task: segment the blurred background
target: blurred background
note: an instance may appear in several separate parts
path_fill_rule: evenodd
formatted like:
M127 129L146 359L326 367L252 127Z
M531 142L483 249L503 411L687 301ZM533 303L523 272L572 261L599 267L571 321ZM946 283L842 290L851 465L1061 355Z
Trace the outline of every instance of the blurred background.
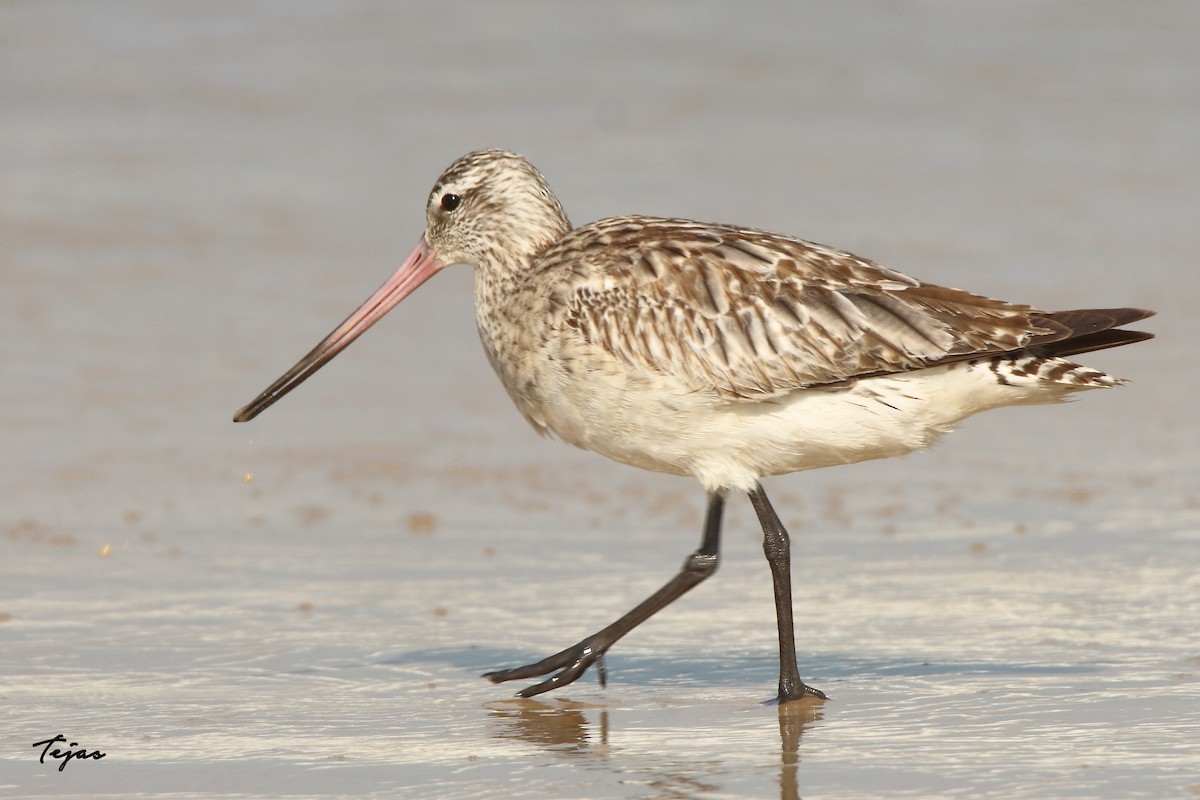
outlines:
M1131 305L1157 309L1156 341L1084 359L1134 383L1060 407L1002 410L971 421L929 454L778 479L768 486L797 543L798 598L821 618L801 634L807 679L844 699L839 737L806 730L801 784L860 796L892 787L1036 796L1041 780L1094 792L1200 785L1195 758L1175 749L1195 698L1200 442L1194 420L1200 117L1200 6L1189 2L630 3L110 2L0 3L0 546L0 701L10 719L0 784L24 794L157 792L197 769L216 791L398 791L481 754L486 763L438 793L498 791L531 763L549 765L528 791L634 797L655 779L678 793L775 793L780 739L773 719L711 716L713 699L754 704L774 684L769 586L748 504L733 503L722 575L660 625L630 638L623 694L586 684L572 695L603 705L679 704L682 723L655 717L649 741L694 747L704 767L619 759L645 749L610 735L582 790L577 767L516 732L495 740L493 699L511 695L474 675L557 651L650 593L696 545L703 504L700 488L682 479L644 474L535 436L511 407L475 340L469 268L447 269L296 393L245 426L229 418L330 330L391 273L423 233L425 193L450 160L480 146L517 149L541 168L576 224L623 212L679 216L766 228L841 247L923 279L1050 309ZM1030 726L981 700L969 664L1009 664L983 677L1056 702L1067 691L1101 692L1055 721L1075 732L998 756L972 720ZM945 723L931 739L897 737L888 757L870 733L918 723L894 716L897 702L951 684L955 702L924 713ZM54 773L28 757L29 744L64 727L115 755ZM1130 756L1079 777L1112 743L1077 732L1125 723ZM1111 684L1135 671L1153 684L1133 707L1103 705ZM392 759L348 755L364 731L390 730ZM568 744L596 743L598 718L586 714ZM1061 673L1028 665L1089 665L1063 688ZM858 747L873 753L882 772L856 772Z

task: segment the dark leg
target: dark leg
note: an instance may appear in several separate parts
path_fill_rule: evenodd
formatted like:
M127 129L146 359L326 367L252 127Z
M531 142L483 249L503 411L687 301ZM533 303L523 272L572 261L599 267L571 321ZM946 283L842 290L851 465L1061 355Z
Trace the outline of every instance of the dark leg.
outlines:
M782 703L799 699L807 694L824 699L825 695L817 689L808 686L800 679L795 648L791 590L790 559L790 540L788 534L771 505L761 485L757 483L748 493L763 530L764 536L763 547L772 574L777 618L780 658L780 673L778 702Z
M610 647L641 623L714 573L718 567L720 533L724 500L724 493L714 492L708 495L708 507L701 547L686 559L680 572L660 589L615 622L571 647L530 665L487 673L483 676L496 683L516 679L526 679L544 675L557 670L561 670L548 679L518 692L518 696L531 697L571 683L581 676L592 664L597 664L604 682L603 656Z

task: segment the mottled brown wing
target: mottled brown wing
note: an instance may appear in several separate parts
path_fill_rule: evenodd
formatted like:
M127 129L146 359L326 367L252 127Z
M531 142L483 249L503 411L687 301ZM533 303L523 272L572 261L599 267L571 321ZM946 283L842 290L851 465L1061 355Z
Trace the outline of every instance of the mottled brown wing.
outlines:
M675 376L700 389L709 388L730 399L760 399L800 388L839 383L862 376L920 369L945 360L1017 349L1065 338L1071 330L1034 309L927 284L839 250L763 232L676 220L634 217L605 220L578 230L548 256L582 265L551 300L566 325L618 358Z

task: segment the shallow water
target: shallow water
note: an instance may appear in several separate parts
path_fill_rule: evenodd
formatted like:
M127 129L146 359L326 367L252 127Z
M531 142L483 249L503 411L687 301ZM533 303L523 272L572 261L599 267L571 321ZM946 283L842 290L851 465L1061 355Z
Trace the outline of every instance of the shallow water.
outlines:
M10 3L0 6L0 354L0 433L9 456L0 466L0 796L118 797L1174 797L1200 793L1200 642L1195 631L1200 601L1200 440L1193 420L1198 160L1200 7L1185 3L759 5L726 10L683 4L619 4L568 12L548 3L484 6L285 3ZM607 689L591 678L528 702L476 676L549 654L607 623L665 581L698 542L704 497L691 481L643 474L534 436L511 408L475 342L467 270L446 271L296 393L247 426L228 419L387 277L421 233L424 192L452 157L478 146L512 146L541 166L576 222L629 211L749 223L843 246L925 279L1048 307L1139 305L1158 309L1155 342L1086 357L1134 383L1063 406L998 411L971 421L928 454L772 480L767 489L793 533L802 675L831 696L822 706L763 707L776 679L770 586L749 504L731 499L721 572L612 651ZM59 733L105 759L41 764L34 743Z

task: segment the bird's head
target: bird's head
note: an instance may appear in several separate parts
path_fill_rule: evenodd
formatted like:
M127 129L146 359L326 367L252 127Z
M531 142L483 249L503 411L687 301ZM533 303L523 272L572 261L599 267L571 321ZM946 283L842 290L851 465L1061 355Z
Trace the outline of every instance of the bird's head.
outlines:
M427 233L403 264L372 296L292 368L234 416L234 422L249 421L308 378L433 275L449 264L467 264L481 271L518 272L571 229L566 216L542 175L525 158L509 151L494 149L471 152L455 161L437 180L426 203Z

